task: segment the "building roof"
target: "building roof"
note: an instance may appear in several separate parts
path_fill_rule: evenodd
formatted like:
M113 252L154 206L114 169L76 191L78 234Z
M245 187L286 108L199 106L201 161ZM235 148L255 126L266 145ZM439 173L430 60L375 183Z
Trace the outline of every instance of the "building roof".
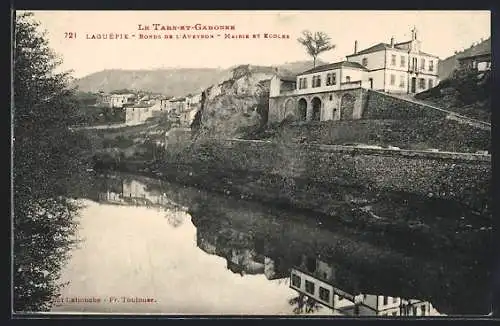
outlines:
M385 43L381 42L368 48L357 52L347 56L348 57L358 55L366 54L380 51L391 48L390 44Z
M155 104L143 103L138 103L134 104L130 106L127 107L134 108L148 108L153 106Z
M491 54L491 38L488 38L488 39L478 44L477 45L465 50L457 55L456 57L458 60L468 58L485 55L487 54Z
M387 49L390 50L407 50L401 46L411 43L411 40L405 42L395 43L393 48L390 44L382 42L372 46L368 48L346 56L346 57L350 57L355 56L371 53L382 51ZM419 54L422 55L438 58L438 56L426 53L422 51L419 51Z
M457 60L461 61L462 60L474 58L485 56L491 56L491 52L483 52L485 53L480 53L472 55L459 57Z
M339 62L324 65L313 68L298 74L298 76L312 73L325 71L329 70L338 69L342 67L346 67L359 69L366 70L367 72L368 69L360 64L355 62L343 61Z
M121 97L132 98L137 96L134 94L111 94L112 97Z
M290 75L279 75L280 80L287 82L296 82L296 76Z

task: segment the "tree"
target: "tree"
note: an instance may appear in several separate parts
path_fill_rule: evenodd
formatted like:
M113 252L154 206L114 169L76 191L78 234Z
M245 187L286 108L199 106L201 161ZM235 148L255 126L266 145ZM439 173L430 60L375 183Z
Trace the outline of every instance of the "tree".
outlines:
M78 180L75 176L86 168L86 155L90 152L91 146L88 139L68 128L72 123L76 114L77 104L74 89L68 88L70 77L69 73L56 73L55 70L61 62L50 49L44 33L39 31L39 23L34 21L31 13L25 13L15 17L14 72L13 76L14 146L13 151L14 233L13 259L14 311L41 311L50 309L52 299L57 296L62 285L59 281L60 270L67 260L69 252L75 242L74 236L76 228L75 217L80 207L79 203L71 199L70 191L84 179Z
M316 60L319 54L333 49L337 46L331 44L331 39L326 33L322 32L317 32L313 33L307 30L302 32L302 36L296 40L305 47L307 52L313 59L313 66L316 67Z
M322 307L312 298L308 297L301 293L297 296L292 298L288 301L290 305L294 307L293 310L294 314L309 314L317 311Z

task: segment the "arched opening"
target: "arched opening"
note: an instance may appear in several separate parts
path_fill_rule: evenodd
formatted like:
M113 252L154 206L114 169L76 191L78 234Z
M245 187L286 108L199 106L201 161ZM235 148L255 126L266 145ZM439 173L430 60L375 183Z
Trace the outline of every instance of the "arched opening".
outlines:
M341 101L341 113L340 111L341 116L341 120L349 120L353 119L354 106L355 102L355 97L350 94L347 93L342 96Z
M303 98L301 98L298 102L298 115L300 120L306 120L307 114L307 101Z
M285 102L284 107L284 113L283 118L292 117L296 116L295 115L294 108L295 107L294 102L292 99L289 99Z
M314 97L311 103L312 105L312 115L311 120L316 121L320 121L321 115L321 101L318 97Z

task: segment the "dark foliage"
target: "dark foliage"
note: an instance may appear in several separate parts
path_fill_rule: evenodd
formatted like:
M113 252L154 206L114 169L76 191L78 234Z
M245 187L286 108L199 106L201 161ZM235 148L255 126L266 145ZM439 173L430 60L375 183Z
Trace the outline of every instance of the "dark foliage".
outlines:
M54 69L58 66L59 62L51 50L43 33L39 32L39 24L32 20L31 14L27 13L16 17L14 60L14 190L14 311L42 311L50 309L50 300L57 296L61 286L58 282L60 271L74 242L74 234L76 227L74 219L79 207L78 203L67 197L78 172L85 170L84 155L85 149L88 153L92 144L80 134L72 132L68 127L72 124L76 115L77 103L74 90L68 88L69 78L68 73L55 73Z

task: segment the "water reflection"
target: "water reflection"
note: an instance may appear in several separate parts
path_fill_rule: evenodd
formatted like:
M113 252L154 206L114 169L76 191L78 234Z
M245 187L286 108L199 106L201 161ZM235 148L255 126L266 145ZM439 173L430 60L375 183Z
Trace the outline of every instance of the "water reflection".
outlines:
M327 227L313 216L288 211L160 181L136 176L113 175L97 177L86 197L107 204L145 206L163 210L168 223L174 228L182 225L188 215L196 229L196 246L204 252L225 259L227 270L241 277L252 275L264 275L268 281L278 280L282 286L286 286L295 291L295 295L282 299L290 305L290 313L313 313L366 316L426 316L439 314L436 309L446 314L488 314L486 283L479 283L472 289L467 285L471 275L481 278L485 271L463 266L456 266L429 258L424 260L399 252L396 248L375 246L359 234L340 227Z

